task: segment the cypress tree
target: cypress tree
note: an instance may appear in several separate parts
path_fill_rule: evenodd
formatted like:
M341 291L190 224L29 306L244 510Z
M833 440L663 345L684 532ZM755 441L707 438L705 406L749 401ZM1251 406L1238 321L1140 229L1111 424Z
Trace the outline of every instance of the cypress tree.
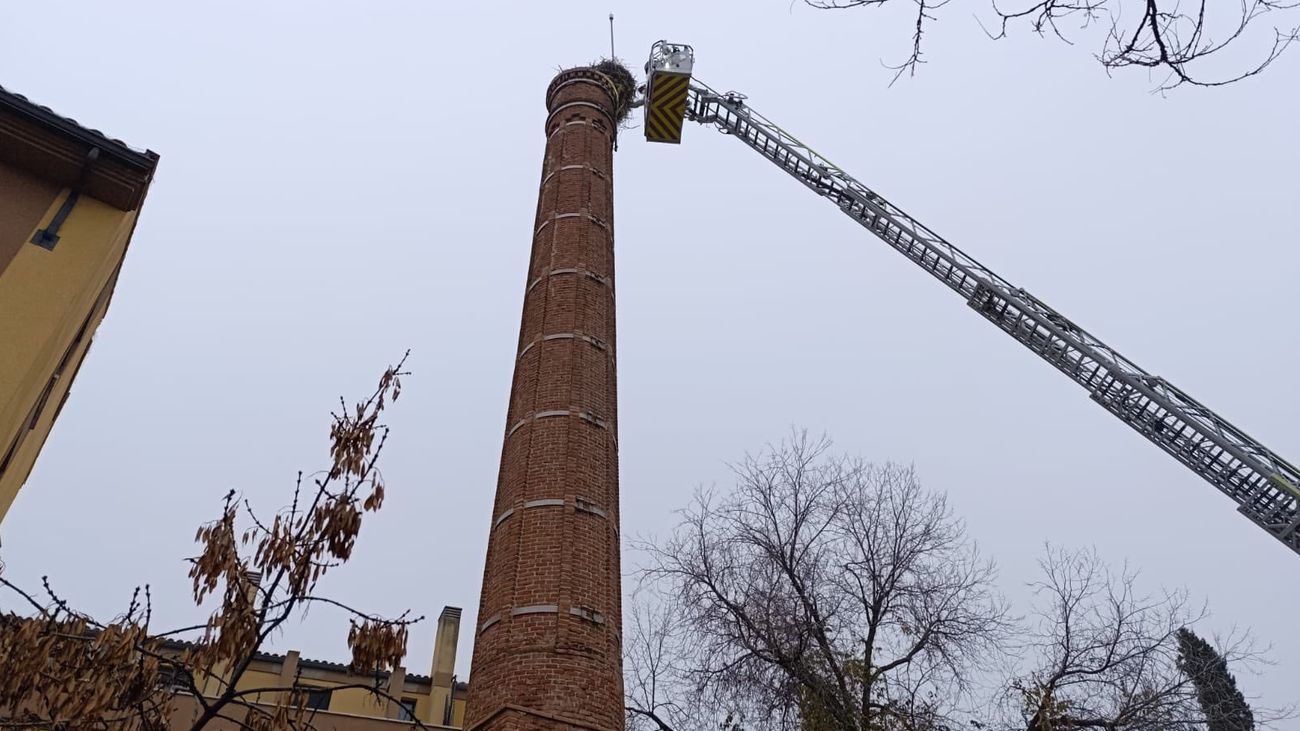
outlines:
M1237 687L1235 679L1228 669L1226 660L1206 641L1187 628L1180 628L1176 633L1179 650L1179 667L1191 681L1195 689L1198 702L1207 722L1207 731L1254 731L1255 727L1253 714L1243 695Z

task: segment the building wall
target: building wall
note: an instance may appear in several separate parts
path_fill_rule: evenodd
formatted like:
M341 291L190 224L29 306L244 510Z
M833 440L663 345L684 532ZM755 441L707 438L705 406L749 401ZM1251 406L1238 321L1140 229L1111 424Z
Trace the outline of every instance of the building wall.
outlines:
M236 684L237 691L248 691L264 688L269 690L248 697L249 702L266 705L289 703L285 689L332 689L328 705L318 712L343 720L330 720L340 728L380 728L373 726L354 726L353 718L401 720L402 709L395 703L369 692L376 682L390 695L405 700L415 700L414 717L425 725L458 728L464 723L466 686L455 681L454 669L461 610L455 607L444 607L439 617L432 663L432 673L428 676L412 675L401 668L377 681L373 675L355 675L343 664L302 659L297 651L292 650L283 655L257 655ZM194 678L196 687L207 697L217 697L224 689L229 676L227 669L217 668L211 676ZM174 642L163 651L177 658L189 645ZM182 716L198 706L192 698L183 703ZM315 724L321 730L335 726ZM448 719L448 698L452 708Z
M353 675L340 665L300 661L294 652L286 656L255 660L236 685L237 690L244 691L260 688L276 689L248 697L249 702L270 706L287 701L281 688L296 687L306 692L312 689L333 689L349 685L374 685L374 677ZM463 722L465 701L464 689L441 688L433 685L429 677L418 677L402 682L400 691L388 690L393 696L416 700L415 717L426 725L459 728ZM317 714L332 719L327 725L316 724L319 729L333 728L380 728L366 725L356 726L356 719L399 721L400 712L385 699L381 699L363 688L343 688L332 691L328 707L320 710ZM200 683L205 695L214 697L221 691L222 683L210 678L207 683ZM454 695L451 723L444 724L445 699L450 694ZM191 717L190 710L198 706L192 698L181 703L181 716Z
M318 731L400 731L413 728L413 724L408 721L352 715L332 712L318 712L311 717L311 724ZM201 710L197 702L192 696L180 695L175 698L172 710L170 728L174 731L188 731ZM243 731L239 725L231 721L217 719L204 728L209 731ZM424 726L432 728L451 728L438 723L424 722Z
M0 273L29 240L56 198L62 191L60 186L12 166L0 163Z
M30 243L33 233L49 224L70 192L9 166L0 164L0 435L0 520L4 517L28 475L69 392L73 380L106 309L139 210L125 212L82 194L58 231L60 239L51 250Z

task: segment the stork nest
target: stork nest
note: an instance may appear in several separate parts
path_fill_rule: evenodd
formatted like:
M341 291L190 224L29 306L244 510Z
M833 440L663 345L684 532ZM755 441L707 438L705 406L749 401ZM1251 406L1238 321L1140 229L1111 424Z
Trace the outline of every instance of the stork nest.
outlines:
M603 58L590 65L591 69L605 76L611 82L615 106L615 119L620 126L629 115L636 94L637 84L636 79L630 70L618 59L611 59Z

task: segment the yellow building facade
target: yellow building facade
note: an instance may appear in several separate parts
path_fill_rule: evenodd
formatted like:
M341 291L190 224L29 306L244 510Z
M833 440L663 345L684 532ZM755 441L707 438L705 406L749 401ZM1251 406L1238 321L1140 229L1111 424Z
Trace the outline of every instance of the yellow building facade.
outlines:
M352 673L347 665L302 658L296 650L281 654L259 654L236 683L236 690L275 689L250 697L251 702L268 706L294 701L284 696L288 693L301 694L299 699L313 712L310 724L319 731L395 731L412 727L414 720L425 726L460 729L463 725L467 685L455 678L455 662L461 610L454 607L444 607L438 619L431 670L428 675L412 674L401 668L380 678ZM188 729L201 712L198 702L184 693L179 693L173 706L171 724L174 729ZM226 687L226 679L196 678L196 685L205 696L216 696ZM366 689L377 685L397 701L382 699ZM238 724L217 721L212 728L238 730ZM179 643L174 650L181 652L185 646Z
M134 227L158 161L156 153L139 152L0 87L0 521L25 482L67 398L97 328L107 311Z

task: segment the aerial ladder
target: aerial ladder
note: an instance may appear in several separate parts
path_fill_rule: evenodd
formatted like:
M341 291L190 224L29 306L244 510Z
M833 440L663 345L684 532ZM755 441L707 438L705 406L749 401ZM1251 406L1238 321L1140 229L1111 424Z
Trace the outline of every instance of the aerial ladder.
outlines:
M1300 554L1300 470L1165 379L1152 375L1024 289L1013 285L748 106L745 96L734 92L719 93L693 77L694 52L690 46L661 41L653 45L646 69L643 128L648 141L679 144L685 119L711 127L740 140L951 289L966 301L968 306L1085 389L1094 401L1234 501L1239 512L1292 550Z

